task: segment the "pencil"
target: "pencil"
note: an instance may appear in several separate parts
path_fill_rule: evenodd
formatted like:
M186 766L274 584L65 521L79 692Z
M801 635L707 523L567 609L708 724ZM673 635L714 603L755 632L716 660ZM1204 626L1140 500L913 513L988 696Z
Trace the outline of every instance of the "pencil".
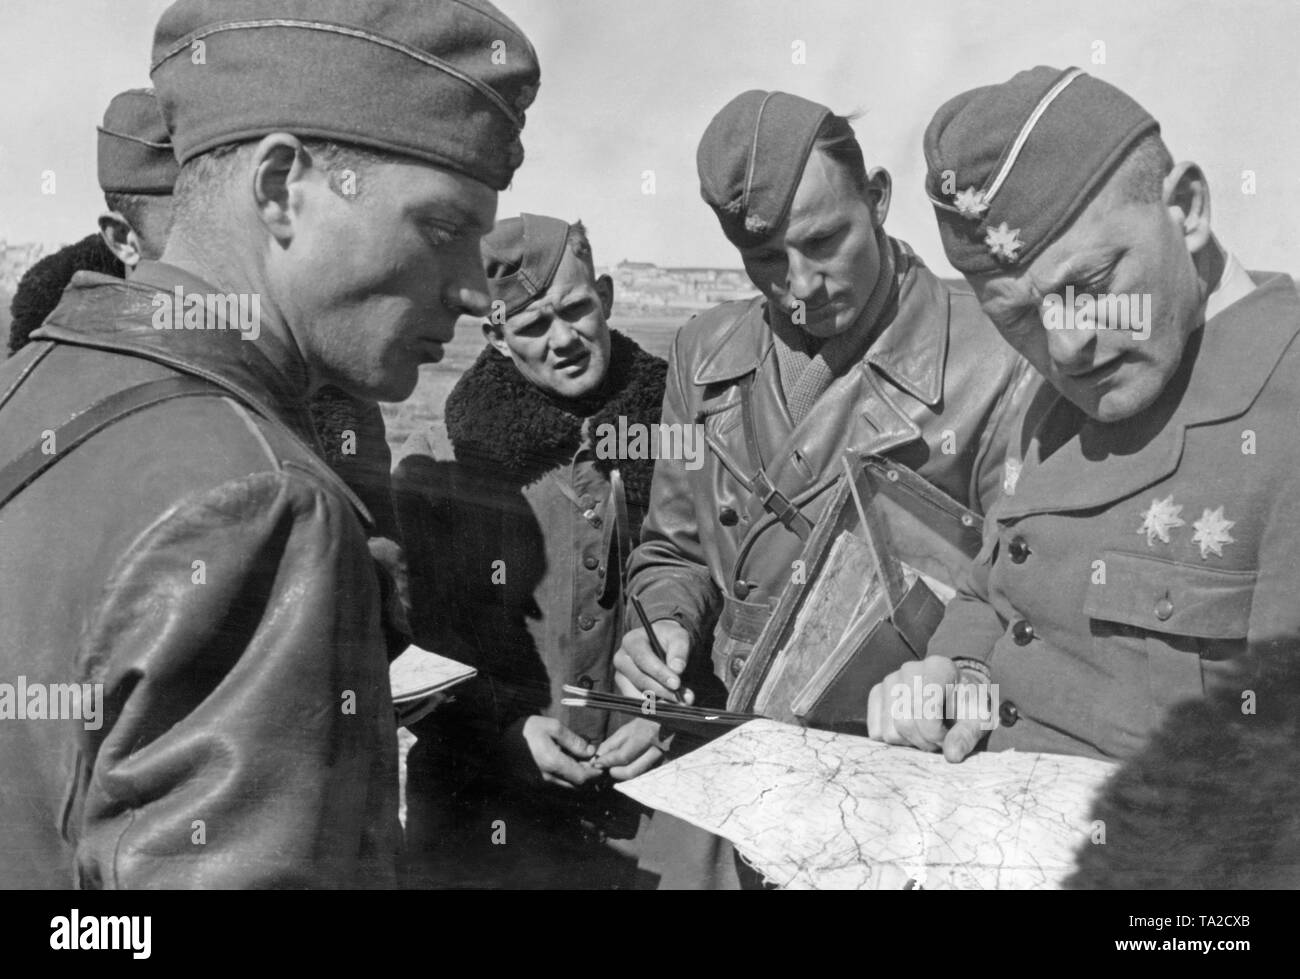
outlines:
M666 652L662 646L641 603L637 597L629 596L632 605L646 633L653 652L660 660L667 664L667 657ZM678 703L682 702L680 693L673 692L673 696Z

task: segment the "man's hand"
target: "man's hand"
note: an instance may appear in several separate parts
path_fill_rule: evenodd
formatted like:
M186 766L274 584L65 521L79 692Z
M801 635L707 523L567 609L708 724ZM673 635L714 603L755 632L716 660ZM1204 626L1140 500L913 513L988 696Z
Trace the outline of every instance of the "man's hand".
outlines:
M573 788L599 777L601 773L599 769L580 762L589 760L595 753L593 746L584 739L567 728L557 719L539 715L528 717L522 728L522 735L543 782L567 788Z
M660 739L660 724L645 718L636 718L614 732L598 747L593 764L608 772L613 779L618 781L630 779L640 775L661 762L665 754Z
M668 701L675 701L679 695L686 705L694 702L693 692L683 687L680 675L686 667L690 646L689 632L674 619L660 619L651 624L666 654L667 662L659 659L652 650L645 630L639 628L627 632L614 658L618 690L626 696L641 698L647 690Z
M877 685L869 692L867 717L869 737L898 745L910 745L924 751L942 750L948 762L959 762L968 756L995 722L989 685L962 678L954 662L946 657L931 656L922 661L908 662ZM946 725L945 718L952 721L951 728Z

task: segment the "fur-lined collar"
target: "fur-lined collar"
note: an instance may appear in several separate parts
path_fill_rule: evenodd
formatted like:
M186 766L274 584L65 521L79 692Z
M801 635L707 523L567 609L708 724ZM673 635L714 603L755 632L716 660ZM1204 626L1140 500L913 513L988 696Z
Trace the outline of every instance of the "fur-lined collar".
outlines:
M601 423L617 424L620 416L647 426L659 423L666 378L667 362L644 351L635 342L616 331L611 331L611 361L607 379L596 394L576 401L553 398L524 378L509 358L487 345L473 366L458 381L446 402L446 428L458 461L504 468L502 475L526 486L572 456L582 444L584 422L593 437ZM595 467L607 476L617 461L630 503L647 506L654 461L595 459Z
M15 353L28 342L29 336L59 304L64 290L77 271L92 271L123 278L125 274L124 266L109 249L99 234L94 233L39 260L24 274L17 287L11 305L12 320L10 328L9 353Z

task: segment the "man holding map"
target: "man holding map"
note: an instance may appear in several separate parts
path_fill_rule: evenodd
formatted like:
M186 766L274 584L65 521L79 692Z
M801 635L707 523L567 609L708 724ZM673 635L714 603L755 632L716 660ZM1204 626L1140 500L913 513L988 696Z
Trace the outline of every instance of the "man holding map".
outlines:
M927 183L948 258L962 272L1002 336L1047 379L1030 405L1012 453L1020 458L1019 476L987 521L984 546L921 662L908 664L872 690L868 706L871 736L963 759L986 734L974 721L921 718L912 692L960 679L989 687L1001 708L987 747L1127 759L1139 750L1174 705L1212 693L1237 695L1248 721L1258 699L1294 696L1258 681L1257 671L1300 637L1300 608L1293 593L1300 578L1300 447L1293 435L1300 355L1300 298L1289 276L1247 272L1211 233L1208 181L1196 163L1173 163L1153 117L1123 92L1080 71L1039 67L952 99L939 110L926 132Z
M892 185L884 169L868 168L848 121L823 106L787 93L752 91L737 96L712 119L697 151L701 190L762 296L710 309L679 330L670 357L662 421L700 427L709 449L702 468L671 459L658 460L641 544L632 556L629 589L642 602L667 655L666 663L652 652L643 629L630 630L615 660L622 693L646 692L716 705L745 672L755 641L798 565L809 529L819 520L842 478L844 454L887 454L960 502L982 512L1003 488L1002 460L1019 393L1033 374L1016 354L1000 344L967 291L950 291L906 245L884 232ZM729 852L714 858L662 833L668 817L655 815L659 827L642 860L664 887L735 885Z

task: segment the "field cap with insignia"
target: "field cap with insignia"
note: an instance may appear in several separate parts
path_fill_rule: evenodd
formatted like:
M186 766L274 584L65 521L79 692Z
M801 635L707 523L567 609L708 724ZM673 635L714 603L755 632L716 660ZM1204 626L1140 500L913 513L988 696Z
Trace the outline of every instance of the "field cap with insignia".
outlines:
M976 88L951 99L939 109L925 131L926 190L935 209L944 249L952 265L962 272L976 274L1025 266L1068 227L1137 141L1160 128L1155 118L1121 90L1074 67L1066 70L1041 66L1021 72L1002 84Z
M155 31L151 72L180 163L221 145L255 139L277 131L353 144L412 157L470 176L499 191L505 189L524 155L520 135L540 79L536 51L520 29L485 0L180 0L165 10Z
M171 195L180 169L155 94L151 89L133 89L117 94L110 102L98 131L97 170L100 189L106 193L153 195Z
M786 219L820 126L832 113L828 107L788 93L749 90L734 98L710 122L697 149L697 166L703 199L713 208L728 239L739 248L753 248L772 235Z
M502 301L505 305L505 316L512 316L524 309L528 304L546 294L562 261L570 228L569 223L554 217L526 213L498 222L480 243L489 293L493 302Z

